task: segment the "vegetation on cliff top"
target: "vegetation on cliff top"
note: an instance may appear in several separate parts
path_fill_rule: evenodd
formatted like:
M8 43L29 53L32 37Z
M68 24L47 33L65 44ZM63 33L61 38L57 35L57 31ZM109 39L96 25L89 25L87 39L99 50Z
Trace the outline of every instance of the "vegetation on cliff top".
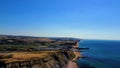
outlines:
M71 54L71 57L75 57L73 52L71 51L63 51L59 50L57 51L46 51L32 52L25 52L11 53L1 55L2 57L2 59L0 59L0 62L8 63L12 62L16 62L27 61L37 59L41 59L45 58L50 57L53 55L58 54L58 55L64 53L62 54L66 53L64 54L69 53L70 56ZM61 56L61 58L66 58L63 56Z

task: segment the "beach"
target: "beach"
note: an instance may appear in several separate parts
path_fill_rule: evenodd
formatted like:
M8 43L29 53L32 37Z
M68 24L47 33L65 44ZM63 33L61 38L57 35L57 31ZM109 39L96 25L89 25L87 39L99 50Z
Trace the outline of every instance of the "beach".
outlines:
M78 67L77 63L73 62L74 61L69 61L68 66L67 68L78 68Z
M74 51L74 48L73 50L75 55L75 59L74 57L73 60L69 61L67 68L79 68L77 62L78 59L82 57L83 56L79 53L81 52L78 52ZM79 46L78 42L75 46L72 47L75 48L79 48L78 44Z
M80 53L81 52L74 52L75 56L76 54L75 58L72 59L74 60L69 61L67 68L79 68L77 62L78 59L82 57Z

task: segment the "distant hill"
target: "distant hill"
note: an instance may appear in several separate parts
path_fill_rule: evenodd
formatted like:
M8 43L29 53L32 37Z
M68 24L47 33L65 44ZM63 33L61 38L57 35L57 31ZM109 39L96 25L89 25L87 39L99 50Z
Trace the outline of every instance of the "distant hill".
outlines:
M20 36L6 35L0 35L0 44L19 44L17 45L22 44L32 44L43 43L41 42L46 43L44 42L48 43L58 41L78 41L81 39L71 38L66 38L54 37L56 38L52 37L39 37L25 36Z
M61 41L79 41L81 40L77 38L73 38L63 37L50 37L49 39Z
M54 40L47 38L41 38L43 37L39 38L41 37L37 37L23 36L19 36L5 35L0 35L0 44L31 44L45 42L50 42L54 41Z

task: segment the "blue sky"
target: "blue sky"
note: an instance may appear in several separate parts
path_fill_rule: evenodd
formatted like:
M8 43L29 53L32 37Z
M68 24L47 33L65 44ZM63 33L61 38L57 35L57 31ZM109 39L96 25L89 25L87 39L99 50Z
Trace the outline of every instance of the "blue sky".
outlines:
M0 34L17 35L24 35L35 36L54 37L70 37L90 39L103 39L120 40L120 4L120 0L0 0Z

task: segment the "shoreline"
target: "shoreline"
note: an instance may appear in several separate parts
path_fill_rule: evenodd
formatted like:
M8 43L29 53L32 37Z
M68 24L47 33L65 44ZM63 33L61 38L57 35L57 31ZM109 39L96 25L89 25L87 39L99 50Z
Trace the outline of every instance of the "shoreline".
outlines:
M84 57L79 53L81 52L77 52L73 51L75 55L75 56L72 60L68 62L67 68L79 68L77 62L78 59ZM78 44L79 46L78 42L75 46L72 47L74 48L78 48L79 47Z
M74 58L70 61L68 63L67 68L79 68L77 62L78 59L83 57L80 55L80 52L74 52L75 56L76 54L75 58Z

